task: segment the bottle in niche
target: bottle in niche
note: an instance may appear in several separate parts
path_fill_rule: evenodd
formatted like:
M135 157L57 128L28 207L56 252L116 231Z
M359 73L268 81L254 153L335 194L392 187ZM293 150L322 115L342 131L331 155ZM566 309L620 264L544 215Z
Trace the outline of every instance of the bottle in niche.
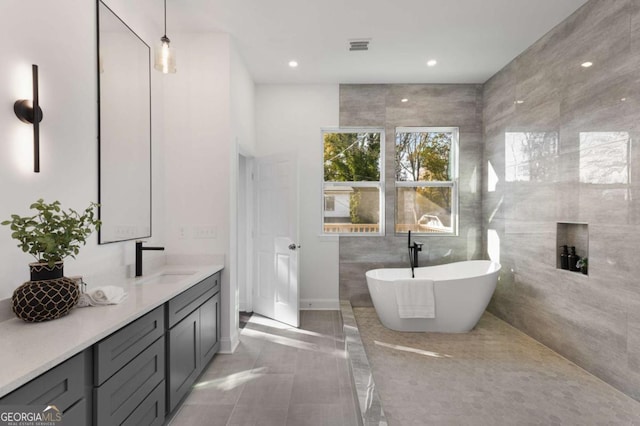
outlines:
M580 258L581 257L576 254L576 250L574 246L573 245L570 249L571 251L568 256L568 258L569 270L574 271L579 271L579 268L577 267L577 263Z
M561 245L562 251L560 255L560 263L561 269L568 270L569 270L569 264L568 257L569 255L568 250L568 246L566 245Z

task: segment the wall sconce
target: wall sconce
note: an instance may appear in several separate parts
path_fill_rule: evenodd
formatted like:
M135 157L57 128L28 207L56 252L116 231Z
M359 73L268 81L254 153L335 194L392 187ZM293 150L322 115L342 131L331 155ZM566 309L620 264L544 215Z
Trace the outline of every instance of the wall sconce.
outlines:
M16 115L22 122L26 123L33 124L34 134L34 172L39 173L40 171L39 135L39 122L42 121L43 115L42 111L39 105L38 84L38 65L32 65L33 91L33 101L24 99L18 100L14 103L14 111Z

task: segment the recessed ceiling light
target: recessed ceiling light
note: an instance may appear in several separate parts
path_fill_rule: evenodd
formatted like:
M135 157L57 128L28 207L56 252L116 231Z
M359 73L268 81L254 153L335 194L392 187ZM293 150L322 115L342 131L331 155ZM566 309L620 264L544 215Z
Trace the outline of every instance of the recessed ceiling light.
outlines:
M294 68L298 67L298 62L294 60L290 60L292 61L289 61L288 65L292 68Z
M581 64L581 66L585 68L589 68L589 67L593 66L593 63L588 61Z
M427 62L427 66L432 67L436 65L437 64L437 60L433 59L432 59L428 61Z
M404 103L408 102L408 99L407 98L403 98L402 97L401 102Z

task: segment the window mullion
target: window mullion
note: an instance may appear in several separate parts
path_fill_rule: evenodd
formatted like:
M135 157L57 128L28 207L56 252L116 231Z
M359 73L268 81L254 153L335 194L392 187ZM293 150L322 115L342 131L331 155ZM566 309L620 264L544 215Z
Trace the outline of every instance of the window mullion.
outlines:
M454 187L454 182L452 181L396 181L396 187Z

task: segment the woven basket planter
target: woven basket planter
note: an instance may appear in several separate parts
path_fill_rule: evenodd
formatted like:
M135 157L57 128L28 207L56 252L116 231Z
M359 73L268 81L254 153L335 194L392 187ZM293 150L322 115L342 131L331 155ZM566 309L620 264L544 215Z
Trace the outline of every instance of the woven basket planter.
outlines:
M79 290L75 282L63 276L63 262L58 262L51 267L45 263L35 263L29 264L31 275L31 280L23 284L14 291L12 298L12 309L18 318L28 322L39 322L56 319L65 315L77 304L79 296Z

